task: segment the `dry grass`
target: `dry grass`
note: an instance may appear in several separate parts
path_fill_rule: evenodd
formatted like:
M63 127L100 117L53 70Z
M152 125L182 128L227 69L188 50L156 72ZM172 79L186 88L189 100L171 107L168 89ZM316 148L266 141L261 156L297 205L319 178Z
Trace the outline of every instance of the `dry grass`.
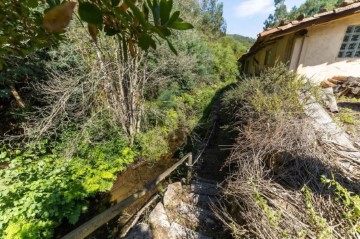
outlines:
M265 107L260 112L257 106L253 104L253 98L247 94L238 94L237 99L242 98L242 102L238 106L235 115L238 120L237 124L238 138L231 155L227 161L227 165L231 170L231 174L223 184L223 197L215 210L218 216L236 238L356 238L356 230L360 230L360 212L356 213L356 208L360 209L356 196L344 196L322 181L322 177L330 178L334 175L337 185L341 185L346 192L360 193L359 179L341 168L337 162L339 156L331 150L331 146L322 144L318 139L314 128L310 120L301 112L293 112L294 105L287 107L286 103L282 103L275 113L267 112ZM282 90L289 95L289 91L296 95L300 89L289 88ZM273 97L282 92L263 92L264 97ZM289 81L296 80L296 75L288 74L284 79ZM246 92L246 82L239 86L242 92ZM263 76L253 80L260 80L266 84L267 78ZM283 101L289 96L282 95L277 95ZM351 213L352 218L343 215ZM351 201L345 204L345 199ZM252 89L258 94L257 89ZM267 72L268 77L271 72Z

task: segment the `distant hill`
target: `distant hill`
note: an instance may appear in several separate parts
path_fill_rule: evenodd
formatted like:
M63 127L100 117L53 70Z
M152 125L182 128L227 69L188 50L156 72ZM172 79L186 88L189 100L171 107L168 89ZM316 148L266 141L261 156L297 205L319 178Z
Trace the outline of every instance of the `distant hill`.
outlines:
M232 49L236 57L239 57L247 52L250 47L255 43L255 39L248 37L243 36L235 34L229 34L221 39L220 42L227 43L223 45L225 45L230 46Z
M256 39L240 35L234 34L229 34L226 36L228 36L241 43L245 45L250 47L255 43Z

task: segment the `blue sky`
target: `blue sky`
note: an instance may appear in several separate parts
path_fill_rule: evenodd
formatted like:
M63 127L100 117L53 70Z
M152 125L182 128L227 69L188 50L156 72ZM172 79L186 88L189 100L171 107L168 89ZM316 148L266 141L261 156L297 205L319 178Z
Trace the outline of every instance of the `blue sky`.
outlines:
M227 34L237 34L251 37L256 38L257 34L262 30L263 26L263 22L267 19L268 15L274 11L273 0L221 0L224 4L224 16L226 20L227 24ZM306 1L304 0L285 0L289 10L295 5L297 6Z

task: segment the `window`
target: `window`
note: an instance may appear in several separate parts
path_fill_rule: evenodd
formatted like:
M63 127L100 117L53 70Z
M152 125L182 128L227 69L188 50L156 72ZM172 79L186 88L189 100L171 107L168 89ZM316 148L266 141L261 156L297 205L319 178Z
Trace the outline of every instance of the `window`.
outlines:
M356 26L350 26L348 27L342 43L338 57L341 58L360 58L360 25Z
M272 53L272 49L270 49L266 51L265 60L264 61L264 65L270 65L270 62Z
M244 68L244 70L247 74L249 71L249 60L246 60L245 63Z

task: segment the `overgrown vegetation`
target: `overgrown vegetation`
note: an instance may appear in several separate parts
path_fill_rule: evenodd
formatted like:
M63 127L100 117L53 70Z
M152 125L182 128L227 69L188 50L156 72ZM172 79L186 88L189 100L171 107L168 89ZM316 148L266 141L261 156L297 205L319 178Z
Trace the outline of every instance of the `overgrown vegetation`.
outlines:
M219 217L236 238L354 238L359 231L358 200L360 191L358 174L346 170L338 163L340 158L333 149L334 145L319 140L311 119L306 116L303 110L303 103L306 99L299 100L299 95L304 92L312 90L294 73L288 71L284 65L280 65L274 68L268 69L257 77L243 79L233 90L227 93L223 100L223 107L228 115L234 115L233 124L239 134L236 144L225 166L231 168L231 174L224 183L223 190L224 197L221 204L217 206L217 213Z
M225 36L226 27L222 14L222 5L214 0L173 2L169 1L138 1L137 6L131 1L112 1L102 5L100 1L82 1L78 11L82 22L70 18L74 4L49 1L50 7L44 17L44 24L55 15L66 12L64 22L55 22L57 29L47 25L42 28L38 20L43 18L41 14L48 5L42 3L31 5L35 1L26 1L15 6L26 10L25 15L12 15L14 19L23 17L31 22L31 31L24 39L38 30L42 33L41 38L31 41L18 52L0 51L1 57L6 63L0 65L4 67L0 72L0 106L2 121L0 127L1 134L0 157L0 238L53 238L54 228L64 222L75 224L83 212L91 209L87 199L110 189L118 173L137 160L159 160L163 155L170 154L180 142L178 135L184 138L192 131L206 122L209 106L213 97L219 89L236 80L238 76L236 59L249 46ZM9 25L5 38L18 29ZM172 30L183 30L191 28L191 22L195 29L187 32L177 32ZM155 35L165 40L154 42ZM84 8L95 14L84 14ZM186 21L181 20L177 9L181 10L181 15ZM65 33L61 30L70 24ZM6 19L10 25L13 18ZM150 11L160 7L161 11ZM52 34L43 30L50 29ZM124 24L122 17L127 18Z

